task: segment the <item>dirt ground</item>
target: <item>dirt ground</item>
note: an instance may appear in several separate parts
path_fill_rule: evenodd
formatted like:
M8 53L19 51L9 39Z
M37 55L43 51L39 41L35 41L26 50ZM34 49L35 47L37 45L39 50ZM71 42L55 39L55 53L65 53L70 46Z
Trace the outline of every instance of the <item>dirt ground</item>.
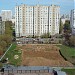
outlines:
M66 67L70 66L74 66L69 62L64 60L62 56L61 56L59 52L59 48L53 45L47 44L25 44L27 45L19 46L19 47L22 51L22 65L29 66L54 66L52 67L57 66L65 66L63 67L67 66Z

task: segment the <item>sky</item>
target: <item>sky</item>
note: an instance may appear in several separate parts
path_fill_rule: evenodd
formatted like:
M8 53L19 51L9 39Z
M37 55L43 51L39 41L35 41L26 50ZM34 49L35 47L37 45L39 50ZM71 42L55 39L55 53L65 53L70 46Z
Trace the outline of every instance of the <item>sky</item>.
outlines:
M34 5L38 4L43 5L49 5L53 4L61 6L60 7L60 11L61 15L64 14L69 14L72 9L75 9L75 5L73 4L75 4L75 0L0 0L0 13L2 9L3 10L12 10L13 11L13 15L14 13L15 9L14 11L16 5L26 4L29 5Z

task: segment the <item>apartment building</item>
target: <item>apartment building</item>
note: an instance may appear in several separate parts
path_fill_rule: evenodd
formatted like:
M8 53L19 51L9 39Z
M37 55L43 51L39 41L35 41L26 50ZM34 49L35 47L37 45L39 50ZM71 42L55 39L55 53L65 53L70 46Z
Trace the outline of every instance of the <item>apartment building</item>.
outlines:
M3 10L1 11L2 21L11 21L12 17L12 11L10 10Z
M30 36L34 36L32 35L36 36L40 36L46 33L50 33L48 34L51 35L59 34L59 28L60 14L60 7L55 5L48 6L40 5L33 6L23 5L19 5L21 6L16 6L15 9L15 27L16 37L27 36L25 37Z
M2 17L0 15L0 35L2 35L5 31L5 22L2 22Z
M70 23L72 31L72 34L75 34L75 9L71 10L71 12Z

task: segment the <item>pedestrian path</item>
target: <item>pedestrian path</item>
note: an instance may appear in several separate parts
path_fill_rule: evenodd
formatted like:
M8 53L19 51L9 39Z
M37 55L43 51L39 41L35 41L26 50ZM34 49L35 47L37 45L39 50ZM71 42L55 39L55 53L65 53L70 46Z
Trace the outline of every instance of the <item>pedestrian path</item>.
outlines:
M10 46L3 55L0 59L0 62L6 54L10 49L12 45L12 43Z

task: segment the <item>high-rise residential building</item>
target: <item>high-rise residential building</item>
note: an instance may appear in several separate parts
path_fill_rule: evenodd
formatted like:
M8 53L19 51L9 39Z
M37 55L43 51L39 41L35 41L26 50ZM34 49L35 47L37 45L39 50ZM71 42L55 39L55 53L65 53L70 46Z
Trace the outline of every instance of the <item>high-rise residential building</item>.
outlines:
M4 33L5 31L5 22L2 21L2 17L0 15L0 35Z
M21 6L16 6L15 11L15 27L16 37L27 36L34 36L32 35L36 36L40 36L46 33L50 33L48 34L51 35L59 34L59 28L60 14L60 7L55 5L48 6L40 5L33 6L23 5L19 5Z
M3 10L1 11L2 21L11 21L12 17L12 11L10 10Z
M75 9L71 10L71 12L70 23L72 31L72 34L75 34Z

